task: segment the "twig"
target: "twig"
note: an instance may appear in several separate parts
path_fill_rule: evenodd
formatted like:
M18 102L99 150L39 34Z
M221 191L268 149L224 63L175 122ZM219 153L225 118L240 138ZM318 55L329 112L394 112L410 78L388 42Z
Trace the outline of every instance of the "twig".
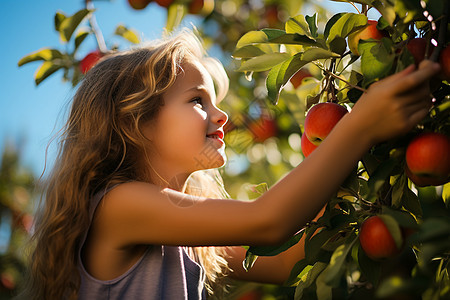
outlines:
M92 12L89 17L89 22L92 29L96 38L99 50L104 53L108 52L108 51L104 38L100 29L98 25L94 14ZM94 6L91 0L86 0L85 3L86 4L86 8L90 10L94 10Z
M355 8L359 15L360 13L361 15L361 12L353 2L347 2L350 4Z
M333 77L342 81L352 88L354 88L363 92L367 92L367 90L358 86L352 84L346 80L329 71L330 70L324 70L327 74Z

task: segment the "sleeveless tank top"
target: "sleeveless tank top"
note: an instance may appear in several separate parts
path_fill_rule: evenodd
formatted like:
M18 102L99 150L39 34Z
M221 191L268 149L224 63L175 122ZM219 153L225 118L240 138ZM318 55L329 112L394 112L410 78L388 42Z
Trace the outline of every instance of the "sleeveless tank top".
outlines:
M78 299L127 299L176 300L180 299L191 300L206 299L204 284L205 275L201 266L189 257L184 248L175 246L155 245L149 245L146 251L141 257L130 269L120 276L114 279L105 281L99 280L90 275L86 270L81 259L81 250L86 240L87 232L86 232L78 250L78 266L81 277L81 282ZM90 217L91 223L96 208L106 192L97 194L91 201L90 212Z

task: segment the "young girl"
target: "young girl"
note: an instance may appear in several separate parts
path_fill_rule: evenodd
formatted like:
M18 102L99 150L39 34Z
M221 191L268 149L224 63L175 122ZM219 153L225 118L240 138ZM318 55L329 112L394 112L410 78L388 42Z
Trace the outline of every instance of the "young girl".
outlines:
M74 97L69 117L62 136L59 155L46 187L45 202L35 228L35 245L31 260L31 278L23 297L30 299L204 299L206 289L227 269L231 277L262 282L282 283L287 278L293 265L304 255L301 243L276 257L261 257L248 273L241 266L246 251L238 245L271 245L283 243L316 216L365 152L375 144L407 132L426 115L431 105L427 81L440 70L437 64L426 62L417 70L412 67L372 85L354 107L337 125L319 148L256 201L241 201L228 198L212 169L223 166L226 162L223 127L229 117L216 106L227 92L228 80L222 65L214 59L206 57L200 43L193 34L185 31L180 34L145 47L108 56L88 72ZM224 248L210 246L229 246Z

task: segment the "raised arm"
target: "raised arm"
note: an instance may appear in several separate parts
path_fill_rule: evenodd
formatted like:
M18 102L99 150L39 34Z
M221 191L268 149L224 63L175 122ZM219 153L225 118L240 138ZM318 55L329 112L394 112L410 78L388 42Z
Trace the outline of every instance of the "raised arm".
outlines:
M306 159L262 196L253 202L224 199L204 199L193 197L168 189L162 189L150 184L136 182L123 184L109 192L98 209L93 232L108 238L111 244L118 248L136 244L203 245L260 245L277 244L287 239L312 219L326 203L361 157L372 145L408 131L425 116L431 105L427 80L439 71L439 66L426 61L417 72L411 67L372 86L361 98L350 113L339 122L324 142Z

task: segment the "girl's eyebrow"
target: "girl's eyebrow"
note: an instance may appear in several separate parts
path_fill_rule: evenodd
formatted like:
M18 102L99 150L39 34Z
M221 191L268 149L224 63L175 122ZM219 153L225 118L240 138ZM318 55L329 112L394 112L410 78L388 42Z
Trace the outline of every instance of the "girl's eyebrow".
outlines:
M205 85L201 85L199 86L195 86L191 88L189 88L186 90L184 91L187 92L192 91L196 91L207 92L207 89L203 86Z

